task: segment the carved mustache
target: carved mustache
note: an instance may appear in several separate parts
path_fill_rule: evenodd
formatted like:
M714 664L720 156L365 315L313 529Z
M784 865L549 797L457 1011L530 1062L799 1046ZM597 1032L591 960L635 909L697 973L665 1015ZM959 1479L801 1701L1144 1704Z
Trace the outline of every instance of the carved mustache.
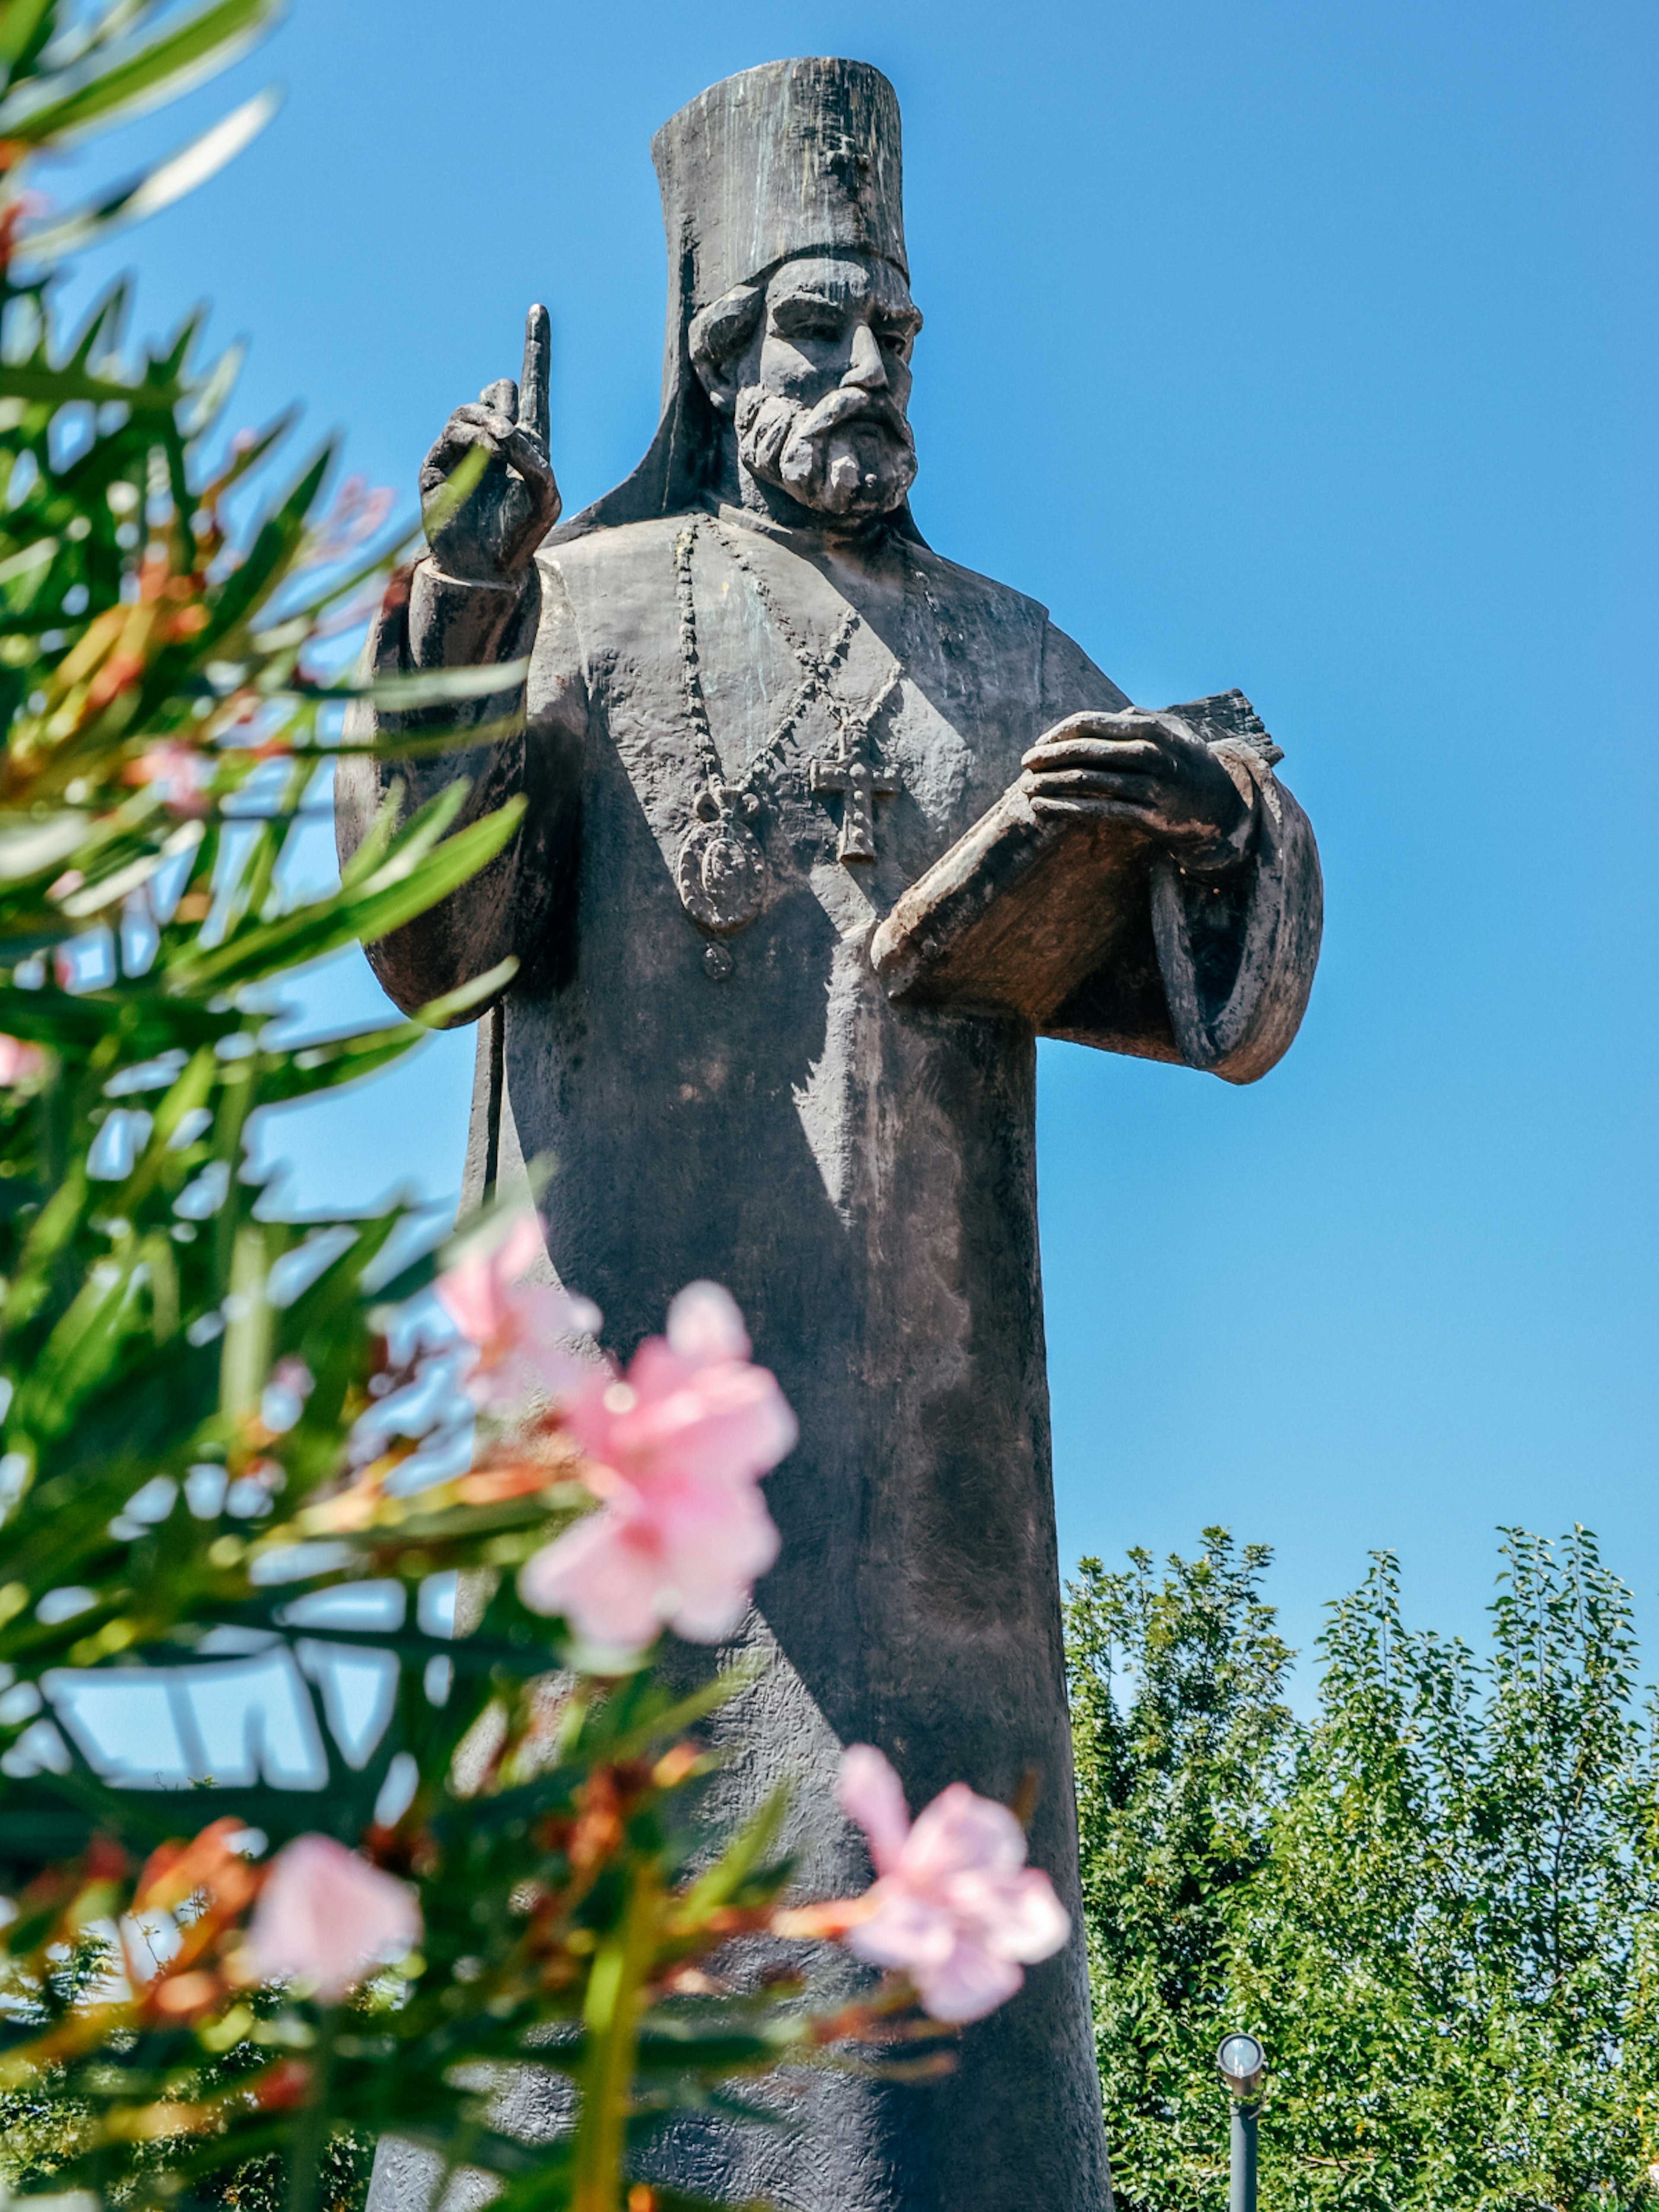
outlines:
M907 456L914 453L914 435L902 412L888 395L853 387L838 387L810 410L756 386L739 395L735 423L750 462L762 474L775 476L784 465L787 453L798 459L798 475L812 465L806 458L820 440L849 422L863 421L885 432Z
M796 423L793 434L796 439L814 440L851 422L866 419L885 429L904 447L914 447L914 433L902 411L888 395L842 386L828 395Z

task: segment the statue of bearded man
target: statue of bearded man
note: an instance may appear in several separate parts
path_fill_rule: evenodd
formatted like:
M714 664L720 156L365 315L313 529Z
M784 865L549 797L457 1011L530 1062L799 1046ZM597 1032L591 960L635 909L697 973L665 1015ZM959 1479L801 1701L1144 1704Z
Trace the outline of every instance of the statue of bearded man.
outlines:
M1032 1766L1042 1778L1030 1843L1074 1917L1070 1950L1030 1970L1019 1996L963 2033L955 2075L915 2087L813 2075L785 2132L682 2121L663 2154L681 2186L811 2212L1091 2212L1110 2201L1080 1927L1036 1224L1035 1044L1039 1031L1253 1079L1289 1044L1306 1000L1318 938L1318 869L1305 819L1271 772L1277 752L1239 695L1164 714L1141 714L1036 603L930 550L908 506L917 461L907 412L918 331L901 222L899 114L890 85L866 64L815 58L768 64L712 87L664 126L653 147L667 217L671 295L663 421L646 460L623 484L564 527L546 446L546 317L532 310L521 387L503 380L453 414L421 473L424 495L479 447L488 471L386 601L372 649L383 672L510 663L501 693L465 708L482 726L522 712L522 736L397 767L411 805L465 773L471 816L525 794L518 837L477 880L370 952L391 997L410 1010L517 958L517 972L485 1006L465 1196L556 1162L545 1203L550 1271L603 1308L607 1341L625 1355L690 1279L728 1285L799 1417L801 1444L767 1486L783 1542L744 1634L772 1652L765 1679L724 1721L740 1751L721 1810L738 1810L789 1774L806 1891L844 1895L869 1879L863 1844L833 1800L841 1747L866 1741L889 1755L917 1809L952 1779L1007 1801ZM353 850L393 773L361 760L340 773L340 846ZM377 2203L412 2203L417 2179L383 2146Z

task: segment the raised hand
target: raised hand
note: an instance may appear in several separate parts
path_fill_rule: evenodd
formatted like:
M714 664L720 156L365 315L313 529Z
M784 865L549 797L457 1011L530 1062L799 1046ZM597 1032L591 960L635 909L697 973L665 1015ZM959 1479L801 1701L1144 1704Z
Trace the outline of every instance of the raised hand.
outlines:
M1024 783L1034 811L1040 815L1092 815L1134 821L1156 840L1179 848L1199 862L1219 860L1244 827L1249 809L1231 775L1210 749L1174 717L1134 709L1120 713L1079 713L1056 726L1023 756Z
M468 452L481 446L489 456L483 477L459 509L427 532L432 553L444 572L460 580L500 586L516 584L527 570L538 546L559 518L562 502L548 455L550 324L546 307L535 304L526 316L521 382L501 379L484 388L478 404L457 408L422 464L418 483L423 508Z

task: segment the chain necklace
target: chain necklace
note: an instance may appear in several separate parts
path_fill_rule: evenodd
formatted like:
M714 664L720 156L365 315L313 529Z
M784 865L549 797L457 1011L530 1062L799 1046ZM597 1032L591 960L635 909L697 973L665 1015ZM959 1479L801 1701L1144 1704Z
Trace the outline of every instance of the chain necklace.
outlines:
M758 568L718 520L712 525L716 539L753 586L763 609L793 654L801 672L778 721L738 777L728 780L714 741L702 694L692 567L700 521L693 519L676 536L674 550L684 714L696 748L705 785L693 803L693 819L676 858L675 881L691 921L716 939L734 935L755 919L765 898L765 862L750 824L762 808L756 786L778 766L783 748L810 705L821 700L837 727L837 745L832 758L808 763L809 787L815 794L836 794L843 800L837 855L847 865L876 858L872 800L898 790L900 779L884 760L872 764L864 757L869 728L900 684L902 672L896 657L884 684L862 710L851 706L836 690L835 678L860 623L855 610L846 607L825 649L816 651L803 636ZM732 954L720 944L707 946L704 963L717 978L731 973Z

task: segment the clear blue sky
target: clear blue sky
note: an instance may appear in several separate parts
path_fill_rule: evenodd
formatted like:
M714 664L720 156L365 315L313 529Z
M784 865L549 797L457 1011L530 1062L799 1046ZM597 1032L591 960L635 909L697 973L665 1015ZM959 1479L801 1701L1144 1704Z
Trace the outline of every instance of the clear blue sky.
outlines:
M1031 592L1146 704L1241 684L1263 714L1321 836L1329 897L1325 955L1305 1030L1287 1062L1255 1089L1055 1045L1043 1054L1041 1174L1060 1528L1065 1554L1186 1545L1215 1519L1279 1548L1273 1589L1297 1642L1376 1545L1400 1550L1418 1619L1478 1632L1498 1522L1591 1524L1656 1620L1655 1068L1655 365L1659 18L1636 1L1073 0L565 4L546 0L297 0L287 27L186 112L203 119L274 76L289 93L274 127L229 173L99 259L139 269L143 328L210 295L216 334L254 341L238 411L250 421L301 398L309 435L343 425L350 465L404 491L447 410L516 365L524 306L540 296L554 314L554 455L571 513L637 459L655 422L664 273L649 133L709 81L783 53L846 52L883 67L902 101L914 288L928 320L916 357L917 518L940 550ZM358 1201L401 1180L453 1192L471 1076L471 1037L435 1043L406 1072L276 1133L300 1202ZM372 1012L379 996L357 955L317 979L319 1018ZM185 134L176 110L98 154L105 170Z

